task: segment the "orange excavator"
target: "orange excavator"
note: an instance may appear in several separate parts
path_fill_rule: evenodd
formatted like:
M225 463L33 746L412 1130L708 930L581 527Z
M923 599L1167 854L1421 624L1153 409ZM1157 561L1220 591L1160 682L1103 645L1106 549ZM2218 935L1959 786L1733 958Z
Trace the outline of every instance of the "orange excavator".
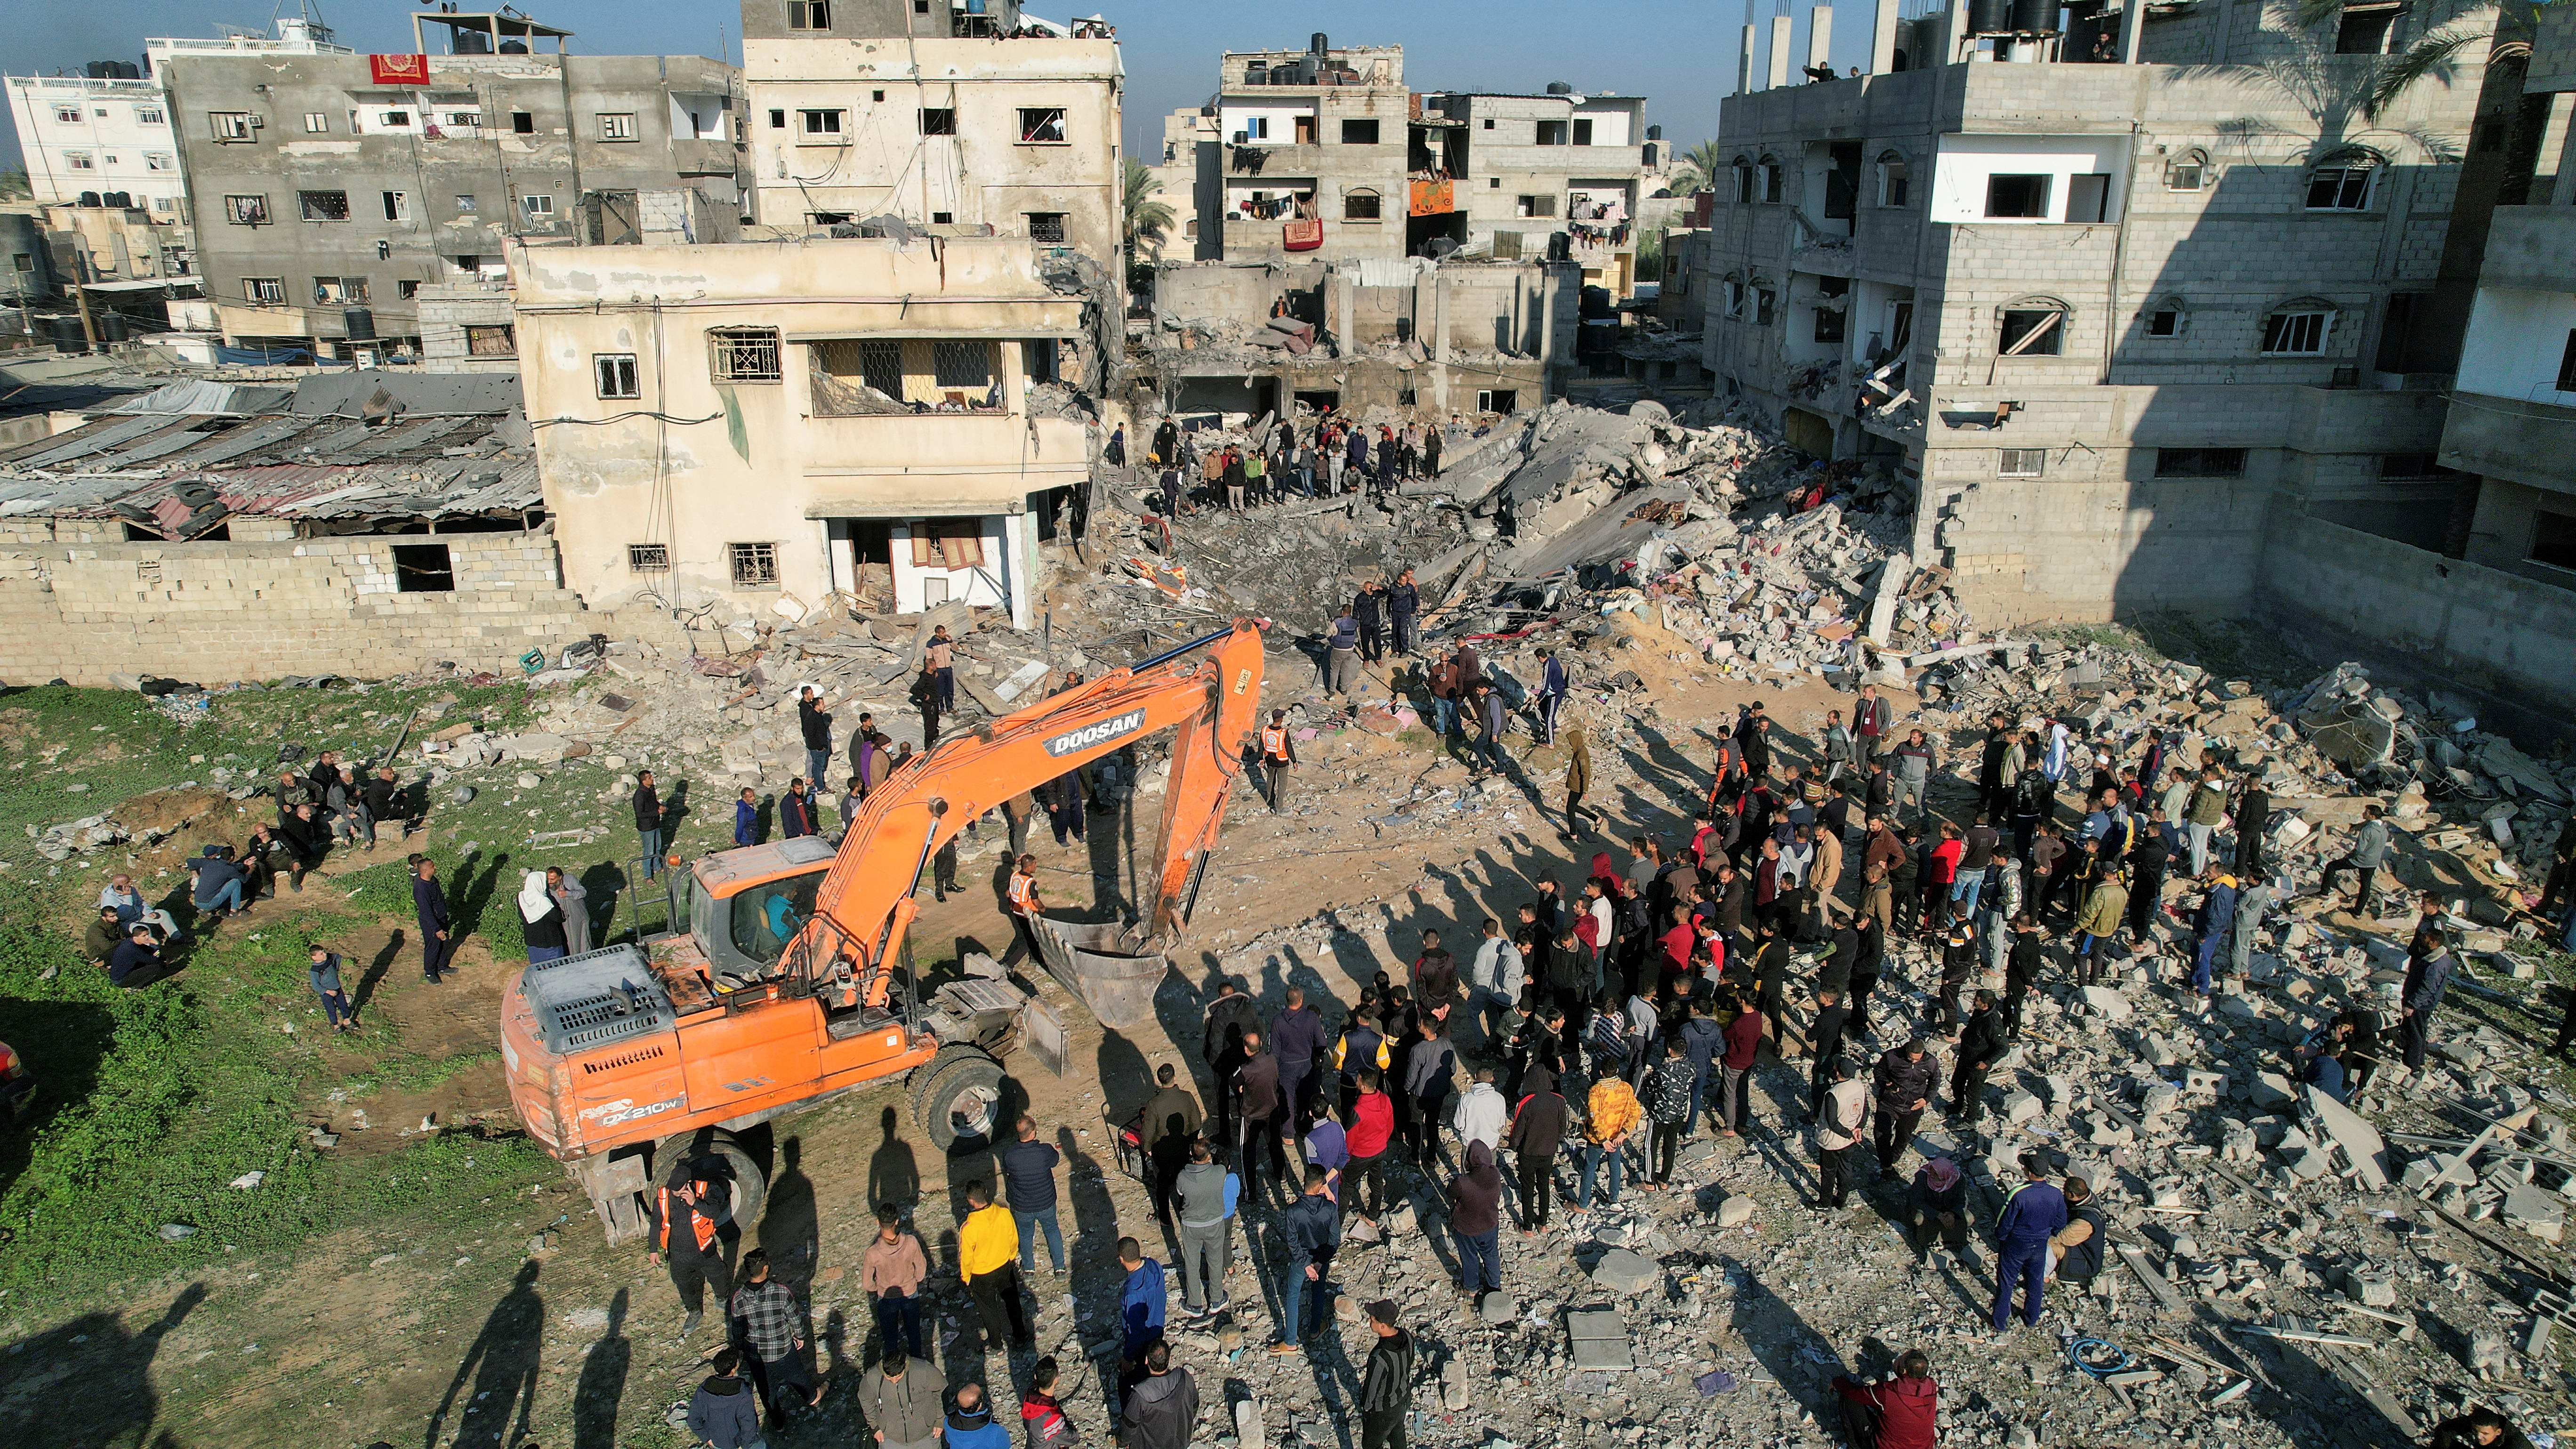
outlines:
M1060 1019L1009 980L980 976L942 983L923 1001L907 949L920 875L937 850L994 805L1165 729L1176 729L1151 891L1133 928L1030 920L1047 968L1112 1028L1151 1018L1153 993L1186 926L1260 702L1264 653L1255 623L1232 626L950 738L872 791L837 850L812 836L717 852L671 874L671 932L528 967L504 1003L501 1043L514 1109L527 1130L589 1193L613 1243L645 1233L644 1198L655 1177L710 1160L732 1178L733 1217L755 1221L766 1191L762 1171L734 1134L905 1073L914 1115L936 1150L994 1137L1005 1105L1004 1055L1021 1044L1060 1073L1067 1043Z

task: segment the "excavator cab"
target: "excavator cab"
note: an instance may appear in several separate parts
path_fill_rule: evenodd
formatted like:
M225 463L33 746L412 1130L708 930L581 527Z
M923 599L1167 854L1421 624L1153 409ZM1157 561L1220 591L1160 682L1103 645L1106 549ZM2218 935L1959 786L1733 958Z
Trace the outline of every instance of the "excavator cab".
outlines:
M807 836L724 852L697 862L688 873L690 936L720 994L780 983L783 994L803 994L809 983L786 981L783 963L787 948L814 913L817 896L835 853L828 840Z

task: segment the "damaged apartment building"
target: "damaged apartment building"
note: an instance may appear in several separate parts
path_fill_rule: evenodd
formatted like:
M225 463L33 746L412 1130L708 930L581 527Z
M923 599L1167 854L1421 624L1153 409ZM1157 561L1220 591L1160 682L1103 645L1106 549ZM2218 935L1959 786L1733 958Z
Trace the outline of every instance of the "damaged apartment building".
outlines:
M522 246L510 252L524 384L550 514L559 526L565 583L594 607L696 608L715 602L739 613L803 620L833 601L872 612L915 614L947 602L994 609L1029 628L1044 592L1037 551L1043 528L1088 478L1091 445L1083 421L1063 416L1063 394L1031 373L1085 326L1091 302L1077 284L1056 280L1027 236L813 236L720 245L624 248L603 268L600 251Z
M1914 557L1951 567L1960 599L1988 619L2095 618L2163 608L2233 614L2316 596L2281 584L2288 555L2326 556L2325 539L2388 539L2437 560L2465 481L2441 461L2447 401L2490 211L2531 197L2533 171L2555 167L2566 107L2523 103L2518 60L2490 67L2484 34L2459 49L2449 72L2403 89L2365 121L2370 90L2435 18L2374 5L2305 28L2281 5L2187 4L2016 6L1982 0L1902 21L1892 0L1877 8L1867 75L1789 86L1788 21L1772 27L1767 86L1723 103L1716 193L1689 262L1705 308L1703 358L1723 394L1749 401L1804 452L1921 480ZM2436 644L2426 652L2517 673L2503 639ZM2335 623L2370 634L2381 625L2367 608Z
M564 585L515 379L342 370L278 384L182 380L99 407L50 436L0 451L0 636L10 640L5 682L103 686L147 676L206 682L326 673L378 676L451 663L462 670L517 671L523 654L558 648L601 626Z
M509 10L477 14L443 10L413 15L414 55L360 55L326 44L316 53L278 53L266 41L195 42L154 55L196 221L197 264L222 337L236 360L509 358L516 347L490 303L506 289L505 243L611 244L664 238L718 241L735 235L742 199L737 160L738 81L733 67L695 56L572 56L563 49L571 34ZM442 297L465 305L444 317L435 303Z

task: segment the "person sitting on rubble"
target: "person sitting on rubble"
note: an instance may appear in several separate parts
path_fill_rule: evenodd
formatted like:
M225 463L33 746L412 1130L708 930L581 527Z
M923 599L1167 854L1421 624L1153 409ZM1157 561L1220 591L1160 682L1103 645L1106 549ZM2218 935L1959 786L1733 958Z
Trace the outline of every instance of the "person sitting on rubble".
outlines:
M1964 1257L1969 1249L1969 1214L1966 1176L1950 1158L1933 1158L1917 1171L1909 1189L1905 1223L1909 1241L1919 1258L1928 1257L1935 1234L1953 1255Z
M1930 1374L1928 1359L1921 1351L1908 1351L1899 1359L1895 1377L1873 1384L1862 1384L1839 1375L1830 1384L1840 1399L1845 1430L1855 1449L1935 1449L1938 1417L1937 1386Z
M2498 1411L2490 1407L2482 1406L2437 1424L2429 1441L2430 1449L2531 1449L2531 1441Z

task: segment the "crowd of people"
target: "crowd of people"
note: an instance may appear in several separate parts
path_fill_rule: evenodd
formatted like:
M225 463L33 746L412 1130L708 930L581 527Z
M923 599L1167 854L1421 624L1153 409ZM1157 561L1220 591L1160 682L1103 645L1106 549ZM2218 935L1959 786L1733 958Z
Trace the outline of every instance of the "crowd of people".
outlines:
M1200 437L1167 419L1158 426L1142 462L1156 477L1164 520L1208 510L1236 511L1290 501L1364 493L1373 500L1409 479L1439 477L1443 440L1439 426L1381 424L1374 428L1330 413L1312 421L1284 420L1272 429L1265 444ZM1123 426L1112 433L1103 456L1114 466L1126 466L1127 450Z

